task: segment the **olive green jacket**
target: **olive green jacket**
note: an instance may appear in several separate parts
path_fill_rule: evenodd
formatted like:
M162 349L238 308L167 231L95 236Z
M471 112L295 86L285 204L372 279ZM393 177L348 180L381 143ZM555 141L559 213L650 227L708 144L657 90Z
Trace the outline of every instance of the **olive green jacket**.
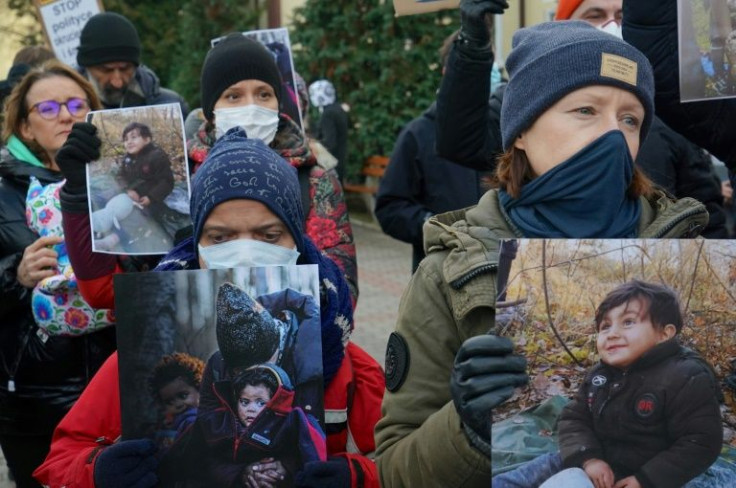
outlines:
M463 430L460 418L452 402L449 385L455 354L466 339L493 330L499 239L521 237L500 208L497 191L493 190L486 193L475 207L434 216L424 226L424 245L427 256L418 267L402 297L396 331L406 346L406 371L403 375L396 363L402 363L402 355L387 354L386 372L388 385L393 383L391 375L400 374L404 381L392 390L387 390L382 403L382 417L376 426L376 458L382 487L489 487L491 475L490 458L471 445ZM687 198L675 202L662 195L650 200L642 199L639 238L672 237L694 237L707 225L708 213L700 202Z

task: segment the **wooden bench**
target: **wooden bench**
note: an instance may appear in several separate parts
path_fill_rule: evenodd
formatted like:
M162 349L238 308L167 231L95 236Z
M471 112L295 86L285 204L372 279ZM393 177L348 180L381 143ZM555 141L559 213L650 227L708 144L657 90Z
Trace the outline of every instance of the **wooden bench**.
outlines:
M375 220L374 210L375 202L375 198L380 180L384 174L389 162L389 158L385 156L374 155L369 157L364 161L361 173L365 178L364 184L345 183L343 186L345 192L353 193L357 193L361 195L367 209Z

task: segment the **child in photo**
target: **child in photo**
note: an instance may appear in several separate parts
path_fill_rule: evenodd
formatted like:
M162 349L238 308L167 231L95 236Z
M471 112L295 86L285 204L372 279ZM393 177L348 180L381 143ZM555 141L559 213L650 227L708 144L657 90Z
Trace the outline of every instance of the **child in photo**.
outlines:
M723 435L716 382L709 364L695 352L676 342L683 324L678 296L673 290L663 285L635 280L613 289L599 305L595 317L600 362L589 371L574 400L565 406L558 423L560 452L541 456L518 468L493 478L493 487L591 488L688 487L723 486L700 481L697 477L716 461L721 449Z
M155 434L155 439L160 448L167 448L195 421L200 397L199 390L205 365L202 360L185 353L178 352L163 357L156 365L149 380L149 389L159 408L161 419L159 426Z
M294 405L294 388L288 375L279 367L271 363L254 365L230 380L217 381L213 386L215 395L220 403L218 408L200 414L197 420L197 427L204 435L207 472L204 477L213 486L225 486L270 487L293 486L295 476L307 462L322 460L326 454L324 433L315 418L305 413L303 409Z

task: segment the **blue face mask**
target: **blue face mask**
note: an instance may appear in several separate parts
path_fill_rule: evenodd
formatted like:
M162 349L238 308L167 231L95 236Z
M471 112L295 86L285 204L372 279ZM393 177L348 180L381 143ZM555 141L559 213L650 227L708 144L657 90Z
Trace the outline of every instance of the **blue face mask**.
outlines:
M565 161L523 186L519 198L514 199L503 190L498 191L500 203L512 221L525 237L535 238L625 238L636 237L641 207L639 200L629 198L627 192L634 173L634 163L622 131L615 130L605 134Z
M208 269L225 269L237 267L249 267L268 266L291 265L295 264L300 253L294 249L250 239L238 239L205 247L198 245L199 254Z
M501 73L497 63L495 61L492 66L490 77L491 86L490 89L491 95L498 86L502 81Z

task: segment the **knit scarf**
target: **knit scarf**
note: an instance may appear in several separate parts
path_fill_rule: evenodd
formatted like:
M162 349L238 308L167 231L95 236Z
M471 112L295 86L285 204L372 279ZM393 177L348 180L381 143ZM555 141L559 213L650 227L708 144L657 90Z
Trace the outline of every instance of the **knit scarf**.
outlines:
M344 350L354 326L351 296L346 282L336 264L320 252L309 238L304 236L304 248L297 264L317 264L319 276L323 373L324 385L327 386L337 373L345 354ZM200 269L195 252L195 244L190 236L178 244L162 259L154 271L164 271Z
M21 140L14 135L11 135L8 140L6 146L11 155L18 160L40 168L45 168L45 166Z
M288 115L280 112L278 129L274 139L269 146L291 164L295 169L303 166L313 166L317 164L316 158L310 149L306 139L299 127ZM195 172L204 161L216 140L214 128L208 132L207 127L207 122L203 122L194 137L187 144L188 153Z
M516 200L503 190L499 190L499 201L508 216L524 237L537 238L623 238L636 237L641 208L639 200L628 198L627 191L633 177L634 163L623 135L620 131L615 130L605 134L565 161L525 185Z

